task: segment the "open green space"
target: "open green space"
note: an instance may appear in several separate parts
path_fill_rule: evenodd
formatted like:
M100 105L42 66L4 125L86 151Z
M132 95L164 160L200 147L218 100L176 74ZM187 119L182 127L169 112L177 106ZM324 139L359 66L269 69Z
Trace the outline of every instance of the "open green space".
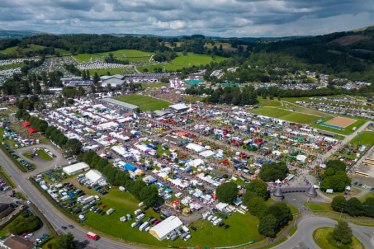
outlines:
M349 118L356 119L357 121L344 129L345 130L336 129L318 124L314 123L310 124L311 127L317 128L323 130L329 131L340 134L348 135L352 133L368 121L369 120L362 119L355 117L347 117ZM329 120L330 118L325 119L327 120L323 120L323 122Z
M327 249L363 249L365 248L361 242L355 237L353 237L353 240L351 244L346 245L342 244L334 239L331 234L334 229L335 228L318 228L320 229L316 229L313 233L313 237L315 241L320 248Z
M251 110L252 113L254 113L266 116L277 118L288 121L293 122L304 124L307 124L316 121L320 117L300 113L284 110L277 108L267 107L264 107L260 108Z
M104 209L104 212L113 207L116 211L110 215L106 215L102 216L91 211L85 214L87 218L84 226L86 229L100 234L100 232L129 241L142 244L146 244L156 246L166 246L170 245L179 246L203 246L209 247L235 245L261 238L257 230L257 226L260 222L257 218L248 214L244 215L235 213L226 220L224 220L225 224L229 224L230 228L226 230L220 227L213 227L209 221L198 219L193 225L199 230L195 231L191 230L192 239L187 242L178 239L173 242L166 239L160 242L149 233L140 231L137 227L131 229L131 224L135 222L134 218L130 221L122 222L118 219L128 213L134 217L134 211L139 208L138 205L139 201L127 192L121 192L118 187L112 187L108 194L104 195L100 195L100 203L107 205ZM95 190L87 188L78 184L76 178L63 180L63 182L71 182L90 195L98 194ZM147 209L145 220L150 216L159 217L161 216L151 209ZM112 224L109 226L103 226L103 224ZM226 237L229 232L230 236Z
M22 154L23 156L30 160L33 160L31 157L29 152L26 152Z
M166 108L171 105L170 103L157 99L146 96L140 95L128 95L124 96L121 96L114 99L128 103L139 106L140 110L144 111L153 110L158 110L164 108Z
M47 154L44 150L37 150L36 153L43 159L47 161L49 161L53 160L53 158Z
M137 67L138 70L143 72L145 68L146 69L150 72L154 71L155 68L162 68L169 71L174 71L180 69L184 67L190 67L194 65L196 66L205 65L210 63L214 61L215 62L220 62L227 59L228 58L216 56L212 57L208 55L206 55L190 53L184 56L183 53L178 53L178 57L174 58L170 63L162 63L154 65Z
M17 50L18 46L13 46L15 47L10 47L3 50L0 50L0 53L6 54L10 54L16 51L14 50Z
M151 88L157 88L162 87L167 85L164 83L143 83L142 86L143 89L150 87Z
M112 53L114 57L115 57L119 60L127 60L131 62L140 61L147 62L151 59L150 58L153 53L149 52L146 52L138 50L126 49L122 49L124 50L111 51L103 53L91 54L79 54L72 56L80 62L88 62L90 58L94 59L97 58L103 61L105 57L109 56L109 53Z
M57 241L57 240L53 238L53 239L50 240L43 244L42 249L58 249L55 244ZM50 244L53 246L49 247L49 245Z
M351 140L350 143L354 145L352 146L357 146L359 143L359 139L361 144L362 145L367 144L371 145L370 146L374 144L374 132L373 132L364 131L360 133L360 136L358 136L358 135Z
M282 106L282 103L280 101L267 99L259 98L258 97L259 105L262 106L271 106L278 107Z
M110 76L111 75L127 73L132 73L133 71L133 69L127 68L113 68L109 69L89 69L90 75L94 75L96 73L100 76L107 75L109 71Z
M12 64L8 65L0 66L0 70L12 69L13 68L22 67L26 64L22 63L17 63L19 64Z
M311 202L307 203L304 203L304 207L305 206L314 211L332 211L332 209L330 203L326 203L318 204Z
M290 209L292 214L296 214L299 213L298 209L295 207L291 205L287 205Z

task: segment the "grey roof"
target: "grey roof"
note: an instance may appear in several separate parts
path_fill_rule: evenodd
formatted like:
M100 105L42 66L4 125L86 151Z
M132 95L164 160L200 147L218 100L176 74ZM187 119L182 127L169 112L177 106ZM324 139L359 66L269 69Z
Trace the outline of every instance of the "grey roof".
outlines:
M102 101L106 103L112 104L116 106L128 109L134 110L138 108L138 106L134 105L124 102L109 98L104 98Z
M312 196L317 196L317 193L313 185L310 186L310 187L306 192L307 195Z
M280 187L279 187L273 192L273 196L278 197L284 197L283 193Z
M122 85L125 81L114 77L103 81L102 84L103 85L107 85L109 83L111 85Z

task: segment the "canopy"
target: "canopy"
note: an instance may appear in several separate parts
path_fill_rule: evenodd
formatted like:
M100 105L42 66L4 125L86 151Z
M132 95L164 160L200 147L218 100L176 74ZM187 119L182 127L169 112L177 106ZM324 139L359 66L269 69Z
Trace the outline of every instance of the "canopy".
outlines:
M31 123L26 122L21 125L25 127L30 126L30 124Z
M30 128L29 130L28 128L28 131L30 134L38 131L35 129Z

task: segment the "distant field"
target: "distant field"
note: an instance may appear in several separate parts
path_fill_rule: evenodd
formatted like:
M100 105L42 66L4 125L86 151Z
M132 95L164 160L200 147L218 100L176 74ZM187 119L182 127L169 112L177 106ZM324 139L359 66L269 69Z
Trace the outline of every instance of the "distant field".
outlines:
M293 122L304 124L308 124L315 121L319 119L319 117L290 111L279 109L280 108L262 107L264 108L254 109L250 112L266 116L277 118L288 121Z
M165 83L143 83L142 86L144 88L149 88L147 87L154 88L158 88L163 86L167 86L166 85Z
M20 64L12 64L8 65L0 66L0 70L10 69L13 68L22 67L26 64L22 63L18 63Z
M273 106L278 107L282 105L280 101L267 99L259 98L258 97L259 105L264 106Z
M0 53L7 54L11 54L15 56L15 57L18 56L18 48L21 53L25 53L29 51L35 51L40 50L46 48L45 46L34 45L30 45L30 47L26 48L19 49L19 47L17 46L12 47L2 50L0 50ZM71 52L61 49L55 49L55 51L59 52L61 55L68 54Z
M194 65L197 66L209 64L211 61L220 62L228 59L224 57L215 56L213 59L211 56L207 55L203 55L191 53L187 53L189 54L185 56L184 57L182 53L178 53L178 57L177 57L170 62L172 63L163 63L155 65L146 66L138 67L136 68L140 71L144 71L144 69L148 69L149 72L151 72L156 68L165 68L165 70L172 71L176 70L181 69L184 67L190 67Z
M362 145L367 144L371 145L370 146L374 144L374 132L370 132L364 131L365 132L361 132L360 136L360 141ZM357 136L350 141L354 146L357 146L359 142L359 137Z
M128 103L139 106L140 110L144 111L153 110L158 110L164 108L166 108L172 104L161 100L160 100L146 96L140 95L125 95L127 96L123 96L115 98L115 99Z
M3 50L0 50L0 53L6 54L10 54L14 52L18 47L19 46L13 46L15 47L11 47Z
M104 61L105 56L109 56L109 53L112 53L114 57L115 57L120 60L129 60L130 62L137 61L143 61L148 62L150 58L153 53L149 52L145 52L137 50L126 49L122 49L124 50L111 51L103 53L91 54L82 54L74 55L74 59L75 58L80 62L88 62L91 56L94 60L94 58L98 58Z
M222 46L222 50L225 51L236 51L239 49L231 47L232 46L228 43L217 43L213 45L210 43L206 43L205 46L206 47L209 49L213 49L215 45L216 46L218 50L221 44ZM244 49L246 49L247 45L243 45Z
M118 74L123 74L125 70L127 74L133 72L133 69L127 68L115 68L111 69L95 69L89 70L90 74L90 75L94 75L96 71L99 76L106 75L108 71L111 75Z

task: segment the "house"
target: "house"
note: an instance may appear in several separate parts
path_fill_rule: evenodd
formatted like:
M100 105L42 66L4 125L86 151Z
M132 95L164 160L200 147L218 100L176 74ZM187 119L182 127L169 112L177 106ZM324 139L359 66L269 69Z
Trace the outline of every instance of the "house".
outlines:
M15 210L14 209L14 208L9 205L10 204L0 203L0 219L2 219Z
M18 236L12 236L5 240L5 242L0 244L0 247L7 249L33 249L37 247L31 242L27 240L22 237Z

